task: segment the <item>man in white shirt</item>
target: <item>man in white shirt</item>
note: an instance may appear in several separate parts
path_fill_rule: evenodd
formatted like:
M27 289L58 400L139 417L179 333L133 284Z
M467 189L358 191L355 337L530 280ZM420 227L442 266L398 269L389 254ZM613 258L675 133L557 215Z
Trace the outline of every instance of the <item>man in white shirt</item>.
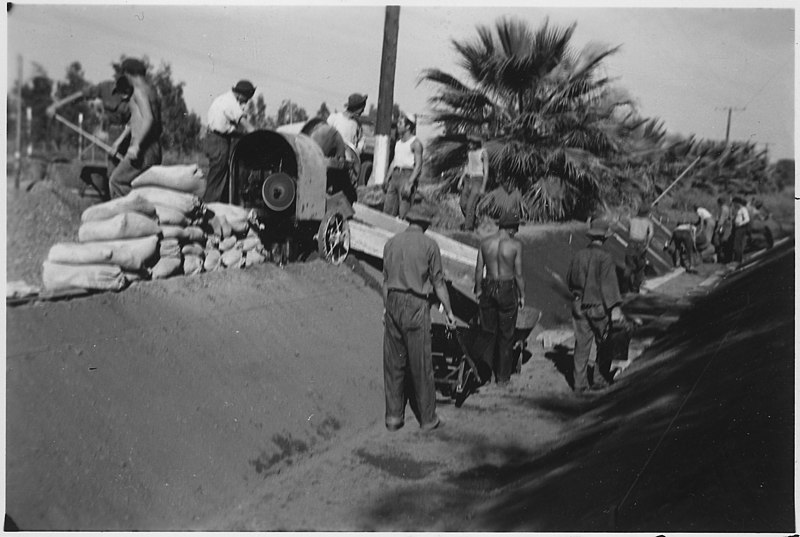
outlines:
M384 201L383 212L403 219L411 207L421 174L423 161L423 145L415 135L416 129L416 115L402 114L398 122L398 131L400 138L395 144L395 151L394 158L388 169L387 179L385 183L386 192Z
M203 202L228 202L229 194L228 176L229 168L229 160L237 139L243 131L247 133L252 132L254 128L245 117L245 106L255 93L255 88L250 81L241 80L229 91L215 98L208 111L207 118L207 124L208 130L205 138L204 149L209 161L209 170L207 176L207 187Z
M346 104L344 112L337 112L330 114L327 120L328 124L334 127L340 134L345 142L353 146L356 150L361 151L363 143L361 126L358 119L363 113L365 109L368 96L355 93L350 95Z
M733 212L734 216L733 227L733 261L737 263L742 263L743 259L743 252L747 236L749 232L750 224L750 216L746 206L746 201L740 197L733 197Z

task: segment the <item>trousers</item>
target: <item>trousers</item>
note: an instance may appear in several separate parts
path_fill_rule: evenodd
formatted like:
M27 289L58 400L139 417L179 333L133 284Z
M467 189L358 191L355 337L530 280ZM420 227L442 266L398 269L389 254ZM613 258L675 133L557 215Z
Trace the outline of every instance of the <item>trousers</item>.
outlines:
M223 136L210 130L205 137L204 142L204 150L209 162L209 170L207 176L207 187L203 199L204 202L222 202L227 203L229 200L229 186L228 181L230 156L235 145L235 139L231 137Z
M734 227L732 237L733 261L739 263L743 262L743 255L745 246L750 230L750 225L749 223L742 226Z
M609 322L609 317L602 305L583 305L579 299L572 302L572 314L575 338L573 380L573 389L577 392L584 391L589 388L587 373L588 364L592 341L594 340L599 350Z
M113 170L109 178L109 194L112 199L124 196L132 190L131 183L132 181L150 167L161 164L162 160L162 150L160 142L157 140L140 148L140 153L137 159L132 160L126 156L120 162Z
M639 241L630 241L625 252L625 278L631 292L638 292L644 279L644 274L646 266L646 243Z
M489 341L485 351L484 358L487 363L491 364L495 374L496 382L509 382L513 367L512 349L518 313L517 288L515 279L504 280L484 279L482 283L482 289L479 301L479 312L482 331L487 335Z
M475 228L476 220L476 209L481 196L481 188L483 184L483 176L473 176L465 179L460 201L460 206L465 217L465 221L464 226L465 230L471 231Z
M386 408L385 417L387 426L401 426L404 422L405 406L408 401L422 428L430 428L439 423L435 412L436 394L431 349L431 329L430 306L427 299L410 293L390 290L388 294L384 319L384 345L383 354L385 397Z
M411 206L411 202L413 198L413 191L409 197L402 195L403 189L410 178L412 171L411 169L404 169L396 168L393 172L388 185L384 201L383 212L392 216L397 216L404 218Z

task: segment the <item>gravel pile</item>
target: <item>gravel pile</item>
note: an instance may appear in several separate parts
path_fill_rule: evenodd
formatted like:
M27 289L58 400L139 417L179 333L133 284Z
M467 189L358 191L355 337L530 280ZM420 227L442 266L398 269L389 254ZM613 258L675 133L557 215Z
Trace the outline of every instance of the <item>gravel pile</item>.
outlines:
M23 280L30 285L42 286L42 264L54 242L76 241L81 213L97 200L91 197L82 198L74 191L51 181L42 181L34 184L30 191L26 191L24 184L17 191L11 184L7 188L7 234L6 255L7 281Z

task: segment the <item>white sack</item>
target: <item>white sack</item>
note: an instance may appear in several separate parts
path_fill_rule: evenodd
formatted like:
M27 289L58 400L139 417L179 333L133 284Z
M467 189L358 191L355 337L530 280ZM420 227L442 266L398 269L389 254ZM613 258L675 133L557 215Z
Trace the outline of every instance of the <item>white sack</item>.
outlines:
M134 192L128 193L128 195L88 207L82 214L81 221L85 222L109 219L120 214L129 212L140 213L151 218L156 218L156 210L154 205Z
M158 234L160 230L158 223L154 220L142 214L135 212L127 212L115 216L109 219L84 222L79 228L78 233L79 242L89 242L138 238Z
M84 243L59 243L50 248L47 260L56 263L77 265L82 264L107 264L116 265L125 270L132 271L141 270L149 259L155 255L159 240L157 235L152 235L148 237L113 241L103 241Z
M207 185L207 181L203 172L196 163L188 165L173 165L169 166L163 165L152 166L132 181L131 186L135 188L147 186L153 186L171 189L180 192L192 194L200 198L204 196Z
M169 207L180 212L185 215L191 214L197 211L202 205L199 198L195 195L159 187L149 186L135 188L131 192L145 199L154 205L159 205Z
M151 270L151 275L153 279L159 279L166 278L179 273L182 265L182 260L180 256L176 257L162 257Z
M43 283L45 288L51 290L58 290L74 288L79 288L95 290L109 290L118 291L124 289L128 283L120 266L105 264L69 265L46 261L43 264Z

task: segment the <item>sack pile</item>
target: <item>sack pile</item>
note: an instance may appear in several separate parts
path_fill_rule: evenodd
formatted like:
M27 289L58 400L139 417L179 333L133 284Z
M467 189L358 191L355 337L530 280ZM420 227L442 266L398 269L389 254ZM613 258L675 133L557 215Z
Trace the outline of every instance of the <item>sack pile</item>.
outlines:
M222 268L237 268L265 262L268 257L255 230L250 227L248 209L223 203L202 204L200 199L206 188L205 177L196 165L182 166L154 166L135 179L130 194L87 208L82 215L77 243L59 243L52 247L43 266L43 280L45 289L54 290L76 288L120 291L134 280L165 278L180 274L190 275Z

